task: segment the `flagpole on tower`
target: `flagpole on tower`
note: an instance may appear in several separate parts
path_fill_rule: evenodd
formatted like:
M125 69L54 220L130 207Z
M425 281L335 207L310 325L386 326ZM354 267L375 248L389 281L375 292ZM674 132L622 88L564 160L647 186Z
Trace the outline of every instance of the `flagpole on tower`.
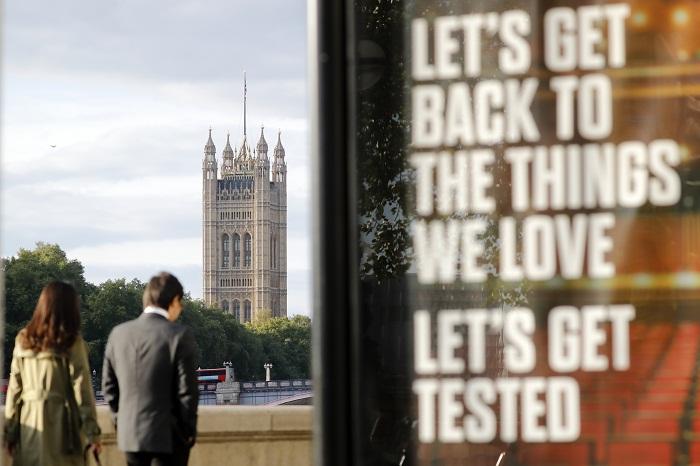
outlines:
M246 73L244 70L244 139L246 136L247 123L246 121L247 115L247 111L246 107L247 103L247 86L246 77Z

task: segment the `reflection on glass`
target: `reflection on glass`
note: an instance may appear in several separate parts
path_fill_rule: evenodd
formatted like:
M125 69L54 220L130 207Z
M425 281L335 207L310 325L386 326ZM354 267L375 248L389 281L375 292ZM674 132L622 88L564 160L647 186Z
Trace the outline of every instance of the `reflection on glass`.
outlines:
M357 67L356 144L360 245L361 399L362 458L365 464L515 465L674 464L700 462L700 439L695 437L700 346L698 302L700 279L700 33L700 3L685 1L574 2L570 1L438 1L386 2L355 1Z

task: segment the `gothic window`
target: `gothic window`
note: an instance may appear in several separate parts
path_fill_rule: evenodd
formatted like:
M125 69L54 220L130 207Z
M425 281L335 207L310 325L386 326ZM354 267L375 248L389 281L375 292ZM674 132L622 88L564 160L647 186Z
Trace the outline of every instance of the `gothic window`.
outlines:
M222 301L221 307L224 312L227 313L229 312L229 304L227 300L223 300L225 301Z
M235 319L235 320L240 322L240 303L238 300L234 300L233 303L233 315Z
M252 309L252 305L251 301L245 299L244 304L244 322L249 322L251 321Z
M246 233L244 239L245 237L244 248L244 267L249 268L252 264L252 239L250 234Z
M228 268L229 266L230 242L228 234L224 234L222 240L222 267L224 268Z
M238 234L234 234L233 237L233 267L235 268L239 268L240 266L240 237Z
M273 270L275 265L274 262L274 237L271 236L270 241L270 266Z

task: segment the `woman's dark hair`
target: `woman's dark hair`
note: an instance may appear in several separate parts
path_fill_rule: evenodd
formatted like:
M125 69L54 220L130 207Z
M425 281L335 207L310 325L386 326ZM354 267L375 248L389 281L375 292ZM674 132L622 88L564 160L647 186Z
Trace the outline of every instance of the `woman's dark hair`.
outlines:
M60 353L66 352L74 343L79 333L80 329L79 296L73 286L65 282L55 281L45 286L40 295L31 320L20 334L20 343L23 348L38 351L53 350Z
M184 292L183 286L175 276L167 272L162 272L151 278L144 291L143 298L143 303L144 307L151 306L156 306L161 308L167 310L172 302L176 297L183 298Z

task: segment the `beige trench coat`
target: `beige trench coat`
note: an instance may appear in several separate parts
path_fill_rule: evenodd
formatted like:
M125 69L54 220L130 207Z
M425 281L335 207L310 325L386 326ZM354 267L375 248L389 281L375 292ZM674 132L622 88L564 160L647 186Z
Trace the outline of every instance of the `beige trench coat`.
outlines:
M84 461L82 454L67 455L63 453L64 423L64 404L66 393L66 376L70 372L71 384L80 414L81 424L81 437L84 446L99 439L100 430L97 424L94 395L92 390L86 343L80 336L67 353L68 372L64 360L57 354L49 351L39 352L23 349L16 338L11 366L11 370L5 406L6 423L5 428L6 441L17 442L13 465L18 466L50 465L54 466L83 465Z

